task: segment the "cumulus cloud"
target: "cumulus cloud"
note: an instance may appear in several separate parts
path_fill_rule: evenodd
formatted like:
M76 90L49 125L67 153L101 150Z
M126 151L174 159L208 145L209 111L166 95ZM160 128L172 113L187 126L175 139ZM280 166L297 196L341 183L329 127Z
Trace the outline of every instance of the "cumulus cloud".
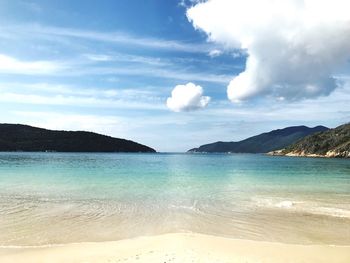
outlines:
M205 108L208 104L211 98L207 96L203 96L203 88L190 82L185 85L177 85L172 91L171 97L167 98L167 107L173 111L177 112L199 110L197 109Z
M341 67L345 65L350 57L350 18L349 14L350 4L349 0L285 0L281 1L271 0L210 0L191 7L187 11L187 16L196 29L202 30L208 35L209 40L220 44L229 49L242 49L247 55L246 67L244 71L232 79L227 88L228 97L231 101L236 102L263 95L277 98L281 100L295 100L328 95L336 88L338 84L334 76Z

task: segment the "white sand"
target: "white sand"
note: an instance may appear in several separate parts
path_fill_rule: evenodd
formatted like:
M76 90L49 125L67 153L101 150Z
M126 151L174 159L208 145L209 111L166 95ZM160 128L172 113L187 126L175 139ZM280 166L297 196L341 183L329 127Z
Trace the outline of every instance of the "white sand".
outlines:
M239 262L250 263L248 262L261 263L296 263L300 262L307 263L316 262L335 263L339 262L350 263L350 246L305 245L295 245L265 242L232 239L198 234L170 234L109 242L91 243L80 243L60 245L48 247L18 248L0 248L0 263L19 263L23 262L28 263L51 263L62 262L66 263L79 262L89 263L96 262L153 262L157 263L172 262Z

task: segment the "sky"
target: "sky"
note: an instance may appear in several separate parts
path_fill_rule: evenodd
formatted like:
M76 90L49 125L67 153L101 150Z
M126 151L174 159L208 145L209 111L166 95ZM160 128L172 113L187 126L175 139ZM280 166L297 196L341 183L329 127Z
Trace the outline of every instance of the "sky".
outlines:
M286 0L282 1L266 0L215 0L207 1L185 0L95 0L0 0L0 122L26 124L50 129L69 130L86 130L137 141L163 152L181 152L208 143L218 141L235 141L275 129L298 125L335 127L350 121L350 18L348 14L350 3L344 0Z

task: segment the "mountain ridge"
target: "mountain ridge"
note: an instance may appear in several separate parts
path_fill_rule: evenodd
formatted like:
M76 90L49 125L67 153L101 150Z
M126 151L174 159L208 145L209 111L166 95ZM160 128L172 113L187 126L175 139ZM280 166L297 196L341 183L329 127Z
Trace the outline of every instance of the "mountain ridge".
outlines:
M299 126L293 126L275 130L250 137L240 141L234 142L224 142L220 141L213 143L203 145L197 148L190 149L188 152L192 152L193 153L197 152L220 153L265 153L283 148L310 134L317 132L328 130L328 128L324 126L317 126L312 128L303 125Z
M300 156L309 157L331 157L346 158L350 158L350 123L347 123L326 131L317 133L307 136L293 144L288 146L284 149L282 149L268 153L271 155Z
M4 123L0 125L0 151L24 151L43 152L47 151L62 152L157 152L153 149L145 145L129 140L117 138L92 132L82 131L74 131L52 130L20 124L12 124Z

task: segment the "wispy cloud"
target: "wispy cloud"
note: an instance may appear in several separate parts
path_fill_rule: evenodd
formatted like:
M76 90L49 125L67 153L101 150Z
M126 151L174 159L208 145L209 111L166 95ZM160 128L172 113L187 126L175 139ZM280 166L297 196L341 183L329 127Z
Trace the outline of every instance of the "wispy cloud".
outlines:
M28 111L13 111L10 113L20 118L26 119L25 124L31 125L48 129L67 130L80 130L98 132L105 134L117 136L119 134L126 134L125 125L125 120L122 118L114 116L103 116L91 114L64 113L54 112Z
M152 77L164 79L169 79L187 81L200 81L207 82L220 83L224 84L228 82L232 77L232 75L217 74L213 74L205 72L192 72L188 70L184 70L171 68L149 67L139 67L135 66L131 67L106 67L102 66L100 67L92 67L80 69L73 71L67 71L63 74L72 76L77 75L120 75L141 76Z
M101 62L116 60L124 60L130 62L136 62L136 64L130 65L114 65L110 66L98 65L90 65L92 64L78 59L74 59L63 61L40 61L25 61L2 54L0 54L0 74L44 75L61 76L103 75L128 75L135 76L152 77L164 79L170 79L188 81L199 81L219 83L227 83L232 77L231 75L211 74L204 72L195 72L187 70L177 69L179 68L174 66L164 67L167 64L158 59L146 58L147 57L127 55L120 57L116 57L104 55L84 55L90 60Z
M213 58L214 57L216 57L222 55L223 51L218 49L214 49L210 51L209 51L208 55Z
M199 43L188 43L181 41L171 40L167 40L156 38L136 36L121 32L105 32L72 28L46 26L38 24L24 24L20 25L2 26L0 28L6 35L12 35L12 37L20 37L22 36L34 38L44 38L57 36L62 37L82 39L99 42L107 42L139 47L172 51L196 53L207 53L212 47L206 43L203 44ZM11 34L11 32L16 32L16 34Z
M0 53L0 73L13 74L11 73L17 74L40 75L44 75L56 73L64 69L63 65L53 61L23 61Z
M104 98L88 97L72 96L60 95L49 95L27 94L12 92L3 92L0 97L0 102L11 103L29 104L44 105L59 105L64 106L87 107L101 108L120 109L132 109L155 110L166 110L165 106L159 103L155 102L148 102L131 100L117 99Z
M73 72L71 70L69 74L89 74L105 75L109 74L118 75L129 75L144 76L178 80L190 82L191 81L200 81L227 84L229 82L233 75L218 74L203 71L199 72L195 72L189 69L183 68L183 64L187 65L190 63L208 63L205 60L181 58L176 58L168 59L156 57L152 57L115 53L117 54L86 54L82 55L89 60L100 63L98 67L92 67L86 68L81 71L77 70ZM120 62L131 63L130 65L126 64L122 67L114 66L103 66L105 62Z
M274 98L265 99L262 104L262 101L249 103L243 103L234 107L228 107L229 101L212 103L212 107L203 113L211 120L214 116L218 121L220 118L225 119L240 120L245 121L256 122L260 121L268 123L275 123L280 126L286 123L298 125L311 123L335 126L348 121L350 117L349 105L350 97L350 81L349 84L345 83L344 87L338 89L328 97L322 97L293 102L279 101Z
M118 53L114 53L112 54L84 54L83 57L84 57L91 61L96 62L122 62L133 63L150 65L159 66L169 66L174 64L165 59L162 59L158 57L154 57L135 55Z
M10 82L0 83L0 92L4 93L9 92L13 92L25 94L39 94L66 96L89 97L102 98L130 100L135 99L133 100L153 101L160 100L160 96L158 92L153 90L155 88L151 87L144 87L139 89L133 88L119 88L87 87L76 86L72 85L60 84L55 84L42 82L32 83ZM152 90L147 90L147 88L152 89Z

